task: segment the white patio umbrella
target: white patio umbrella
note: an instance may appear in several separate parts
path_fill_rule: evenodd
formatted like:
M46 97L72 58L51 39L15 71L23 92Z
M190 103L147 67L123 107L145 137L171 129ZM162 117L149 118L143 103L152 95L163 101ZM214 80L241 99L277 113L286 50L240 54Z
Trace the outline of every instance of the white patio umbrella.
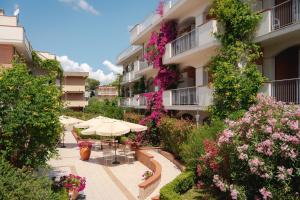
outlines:
M82 131L82 134L85 135L92 135L94 134L102 136L109 136L114 137L123 135L129 133L131 129L130 128L130 127L121 121L107 118L106 119L98 120L98 124L87 129ZM115 145L115 159L113 163L114 164L119 164L118 160L117 162L116 151L116 142Z
M81 122L81 123L75 125L75 128L80 128L84 129L89 128L95 126L104 119L105 119L104 117L100 116L99 117L93 118L89 120Z

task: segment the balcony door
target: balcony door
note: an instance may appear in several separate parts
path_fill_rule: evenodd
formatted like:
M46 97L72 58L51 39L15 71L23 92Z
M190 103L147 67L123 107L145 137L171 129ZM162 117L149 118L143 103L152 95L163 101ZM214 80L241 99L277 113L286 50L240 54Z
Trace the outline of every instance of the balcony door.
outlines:
M296 78L299 78L299 48L298 46L296 47L292 47L283 51L275 57L275 80L276 80L273 84L273 90L272 92L274 96L275 96L277 100L282 101L289 103L291 102L294 103L299 103L299 80Z

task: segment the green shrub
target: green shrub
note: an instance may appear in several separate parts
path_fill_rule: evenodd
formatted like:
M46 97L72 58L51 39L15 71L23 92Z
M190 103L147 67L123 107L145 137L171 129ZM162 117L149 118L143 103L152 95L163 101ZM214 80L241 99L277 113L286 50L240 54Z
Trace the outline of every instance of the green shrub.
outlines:
M206 139L212 139L212 140L216 139L217 133L218 133L224 129L224 124L223 122L219 120L215 120L209 125L206 124L199 128L195 129L189 134L187 139L181 146L181 148L180 155L182 159L187 166L189 168L193 170L196 168L198 157L204 153L204 148L203 141Z
M62 194L55 194L51 189L51 182L48 178L44 177L37 177L29 172L25 172L19 169L15 168L5 161L0 158L0 199L6 200L17 200L22 199L39 200L43 199L44 200L61 200Z
M129 138L125 136L121 136L123 137L120 137L120 141L118 141L122 144L125 144L129 139Z
M194 127L192 123L185 120L180 120L173 118L167 117L163 117L160 122L159 126L158 127L161 138L161 142L164 148L165 149L170 152L173 153L176 158L180 158L180 152L182 143L184 143L187 139L191 132Z
M181 196L180 195L186 192L190 189L192 188L195 183L195 175L193 172L189 171L185 172L184 172L178 176L171 182L164 186L160 191L160 200L181 200Z
M109 100L100 101L95 97L94 97L89 100L89 105L85 108L84 112L87 113L92 113L100 115L106 117L117 119L123 119L123 110L122 108L118 106L118 103L116 99L114 100L109 101Z
M62 114L68 116L83 120L85 121L96 117L100 115L95 113L90 113L78 111L70 110L72 109L64 109L62 112Z
M132 112L126 112L124 115L124 120L132 123L139 123L144 117L144 115L142 115Z

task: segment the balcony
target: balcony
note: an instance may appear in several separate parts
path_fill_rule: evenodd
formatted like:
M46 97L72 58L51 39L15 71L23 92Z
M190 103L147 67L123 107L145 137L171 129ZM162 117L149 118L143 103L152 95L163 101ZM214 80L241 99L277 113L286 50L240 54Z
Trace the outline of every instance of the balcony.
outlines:
M135 70L128 72L124 74L122 79L121 84L131 83L132 82L138 79L138 78L135 74Z
M260 91L267 95L274 97L277 101L281 101L283 102L295 104L300 104L300 78L293 78L295 79L290 79L278 80L265 83L265 84Z
M150 65L146 62L148 61L136 61L134 64L135 67L133 68L137 69L136 74L137 75L143 75L147 73L149 73L149 71L153 69L153 65Z
M261 42L272 39L283 37L285 37L281 35L287 35L285 34L290 33L299 34L300 26L299 22L300 20L300 0L288 0L269 9L262 12L262 20L260 25L257 31L257 36L256 40L257 42Z
M118 65L122 63L125 60L131 56L141 51L142 50L142 46L138 46L134 45L132 46L131 46L122 52L117 58L117 63Z
M137 42L143 35L157 25L158 25L163 18L158 14L155 11L148 16L140 23L133 27L130 32L131 35L130 40L132 44L139 43L141 42ZM172 8L180 2L180 0L166 0L164 4L164 17L169 13Z
M208 106L212 105L212 90L207 87L203 86L204 87L194 87L171 90L168 90L163 92L163 105L169 110L207 110ZM125 107L142 108L146 108L146 98L142 94L140 95L136 95L133 97L129 98L125 98L121 100L120 105Z
M85 86L83 85L63 85L62 90L64 92L74 92L74 93L78 92L82 93L80 92L85 92Z
M0 25L0 42L1 44L5 44L14 45L14 46L21 55L27 60L31 60L31 54L33 50L31 45L26 35L25 30L23 27L13 26L6 26Z
M78 107L83 108L87 106L88 104L88 102L84 100L68 100L64 102L64 106L67 107Z
M199 61L199 57L203 56L203 60L208 63L208 58L207 54L214 54L214 50L218 43L214 35L218 30L217 25L217 20L210 20L210 21L197 27L193 30L177 38L173 41L167 44L166 48L166 52L163 60L164 64L170 64L178 62L183 62L188 59L189 60L194 60L198 59ZM201 51L205 51L205 54L201 55Z

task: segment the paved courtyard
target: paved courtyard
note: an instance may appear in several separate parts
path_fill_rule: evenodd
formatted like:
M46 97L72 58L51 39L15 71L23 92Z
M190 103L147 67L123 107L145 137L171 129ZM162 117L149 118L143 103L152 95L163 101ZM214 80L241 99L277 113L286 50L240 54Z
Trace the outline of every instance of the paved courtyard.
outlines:
M114 166L107 166L103 165L103 160L101 159L103 156L101 151L92 151L91 157L89 161L80 161L79 149L73 136L69 130L65 134L65 142L66 148L59 148L59 157L49 160L48 164L53 167L52 174L59 175L65 175L72 173L87 178L86 187L84 191L87 200L137 200L139 191L138 185L142 182L142 175L148 168L141 163L137 161ZM171 162L157 152L149 151L162 166L162 178L158 188L153 192L152 197L158 194L161 187L176 177L180 172Z

